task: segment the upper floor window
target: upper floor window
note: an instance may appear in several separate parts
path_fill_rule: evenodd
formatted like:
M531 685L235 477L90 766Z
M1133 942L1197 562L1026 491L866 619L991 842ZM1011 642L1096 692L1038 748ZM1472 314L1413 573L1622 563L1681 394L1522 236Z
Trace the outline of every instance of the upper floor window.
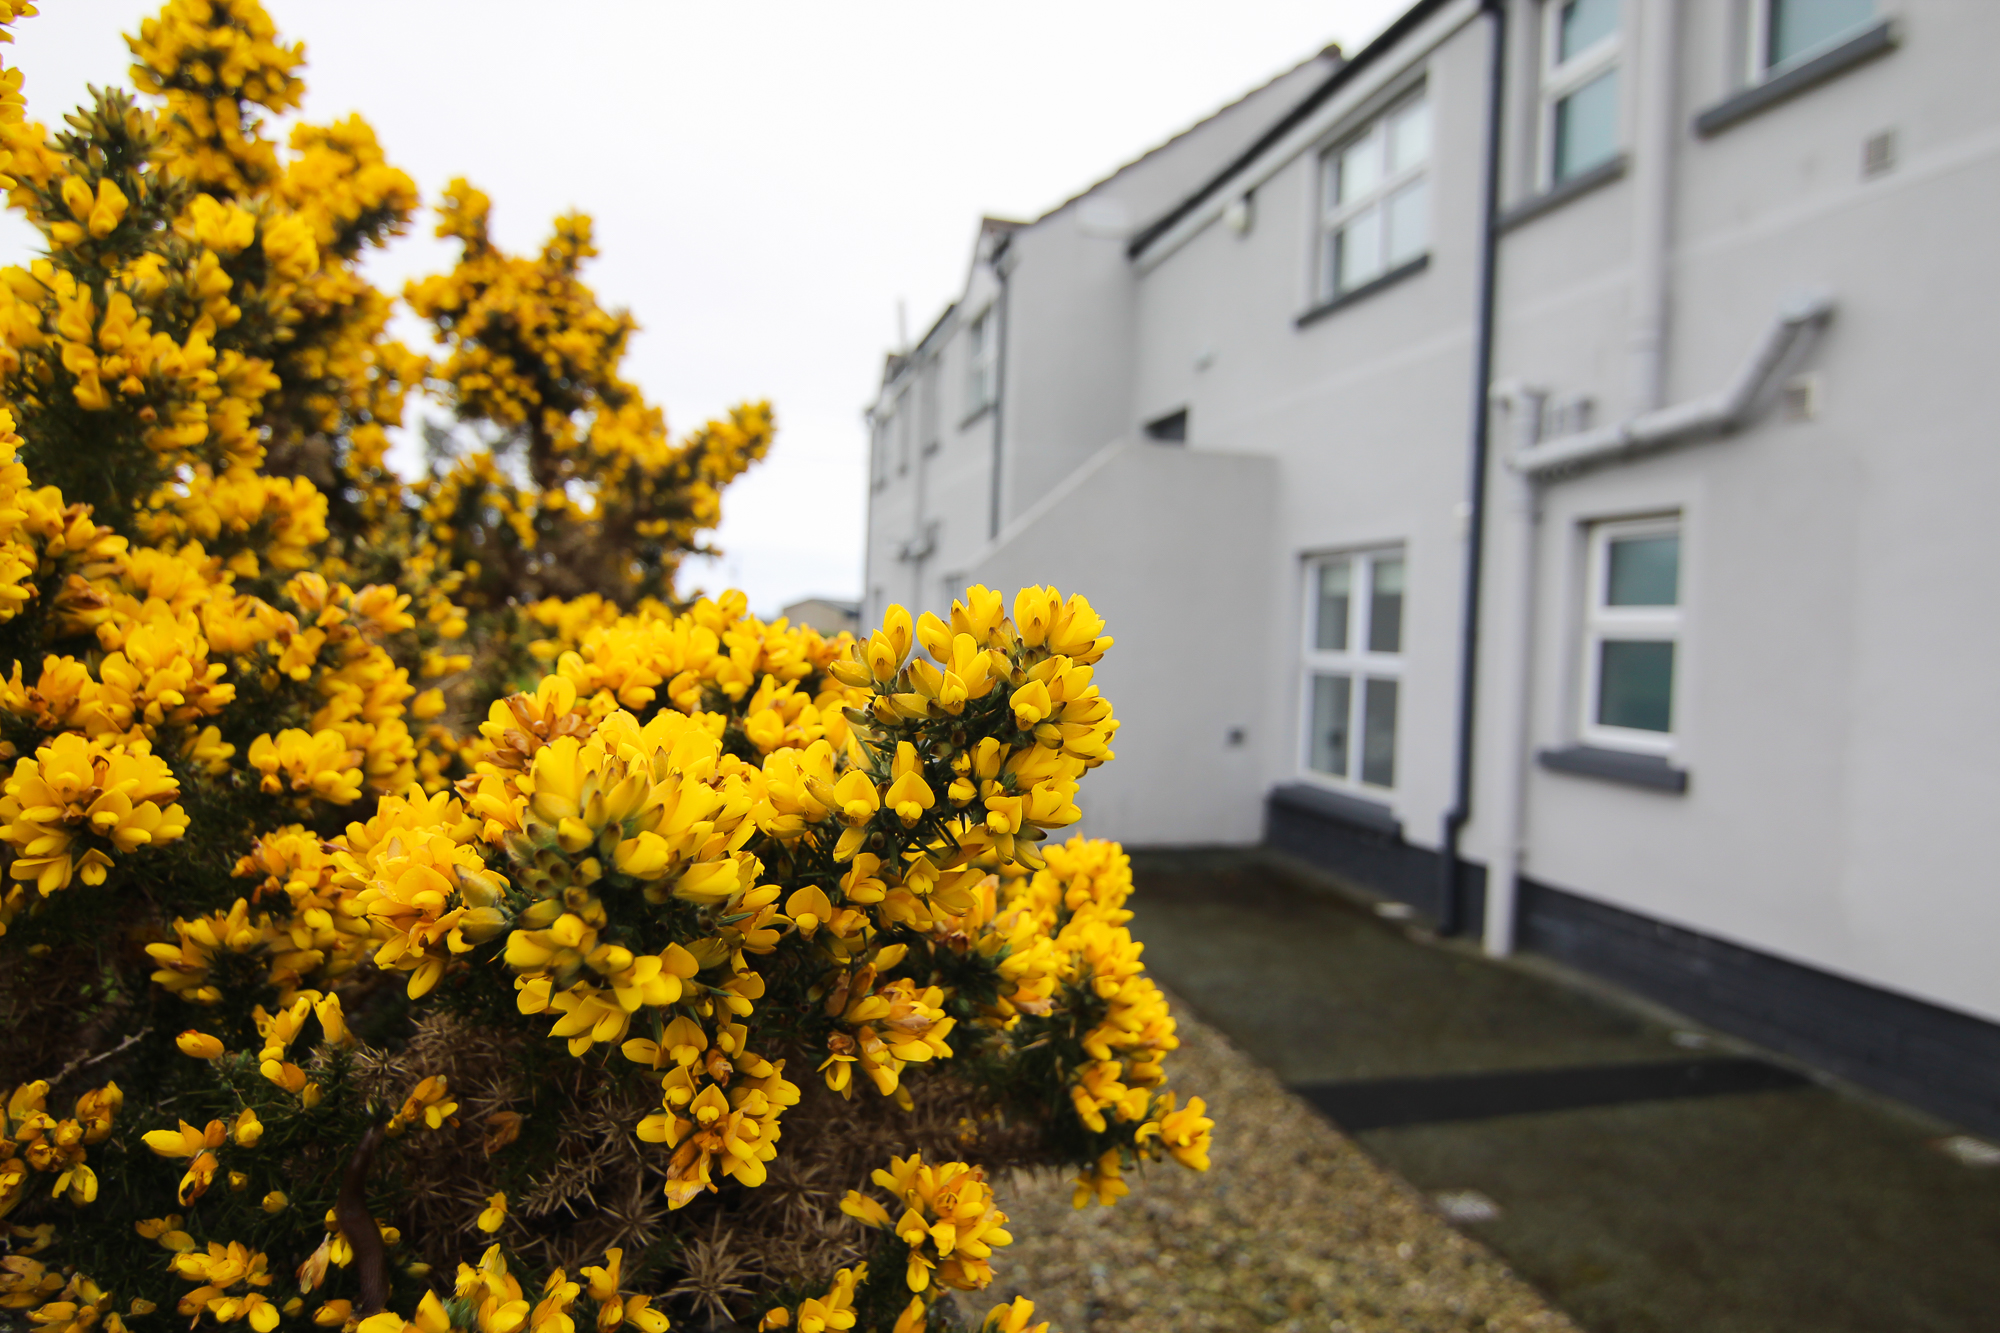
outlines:
M1427 171L1431 145L1430 117L1425 93L1420 92L1382 114L1359 133L1327 152L1322 159L1322 227L1319 269L1319 298L1328 301L1425 254L1430 240Z
M990 306L970 323L967 337L968 355L967 412L968 416L992 405L997 389L997 371L999 336L998 319Z
M870 458L872 487L879 490L887 485L889 476L890 437L893 417L878 415L872 418Z
M1588 742L1661 754L1671 749L1675 725L1676 668L1683 626L1680 584L1680 522L1672 518L1597 524L1590 531L1588 570L1589 594L1585 623L1582 739Z
M1307 733L1303 757L1306 769L1320 775L1386 789L1395 786L1397 721L1403 665L1403 618L1405 559L1399 550L1327 557L1309 564L1305 668Z
M1852 36L1876 18L1875 0L1755 0L1752 6L1751 79L1756 82L1813 56Z
M1549 0L1544 9L1541 135L1542 146L1542 185L1547 189L1615 159L1620 147L1618 65L1621 42L1619 10L1623 0Z
M911 442L912 414L910 410L909 393L907 388L894 399L892 425L895 441L896 473L900 475L907 472L911 461Z

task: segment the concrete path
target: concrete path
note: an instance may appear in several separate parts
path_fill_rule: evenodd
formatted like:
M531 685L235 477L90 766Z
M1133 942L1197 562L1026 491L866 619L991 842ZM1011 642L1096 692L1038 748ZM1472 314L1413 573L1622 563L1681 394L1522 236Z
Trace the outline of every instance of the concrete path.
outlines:
M1323 882L1246 854L1136 857L1135 927L1149 968L1200 1015L1336 1119L1349 1115L1361 1146L1410 1181L1592 1333L1872 1333L2000 1329L2000 1166L1970 1166L1945 1148L1954 1131L1915 1112L1807 1079L1754 1051L1530 961L1499 964L1375 912Z

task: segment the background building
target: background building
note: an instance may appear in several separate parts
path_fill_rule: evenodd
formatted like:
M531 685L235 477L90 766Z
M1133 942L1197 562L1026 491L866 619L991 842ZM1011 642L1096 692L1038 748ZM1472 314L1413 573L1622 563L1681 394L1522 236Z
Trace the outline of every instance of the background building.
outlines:
M940 612L958 587L1052 582L1091 597L1119 641L1098 675L1125 720L1117 762L1093 780L1087 831L1154 846L1268 841L1505 949L1539 949L1973 1125L2000 1126L2000 900L1981 828L2000 804L2000 628L1989 573L2000 556L2000 455L1984 400L2000 259L1988 237L2000 198L2000 91L1981 64L2000 39L2000 7L1943 0L1422 0L1353 59L1316 58L1032 224L982 223L965 293L916 347L891 359L876 403L866 620L892 601Z

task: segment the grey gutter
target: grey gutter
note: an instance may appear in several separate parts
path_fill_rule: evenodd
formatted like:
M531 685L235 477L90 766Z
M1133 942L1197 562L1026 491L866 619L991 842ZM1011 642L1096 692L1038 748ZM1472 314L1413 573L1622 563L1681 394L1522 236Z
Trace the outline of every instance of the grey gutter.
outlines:
M1481 9L1490 19L1488 116L1484 187L1481 211L1481 256L1473 381L1468 520L1462 612L1455 767L1452 803L1443 816L1440 844L1440 935L1453 935L1462 930L1466 914L1459 887L1459 836L1470 817L1487 482L1491 415L1490 394L1495 336L1506 33L1505 0L1482 0Z
M1127 259L1136 259L1153 242L1222 189L1234 177L1242 172L1352 79L1385 54L1448 0L1419 0L1355 56L1345 61L1319 86L1283 116L1272 127L1198 189L1137 234L1126 246Z

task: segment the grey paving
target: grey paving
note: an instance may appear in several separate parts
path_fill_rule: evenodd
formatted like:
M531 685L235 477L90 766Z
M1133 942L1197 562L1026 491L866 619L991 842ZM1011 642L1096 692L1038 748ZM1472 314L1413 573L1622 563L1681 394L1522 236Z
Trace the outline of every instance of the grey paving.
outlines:
M1462 1223L1587 1328L1603 1333L1703 1330L1724 1333L2000 1330L2000 1169L1967 1168L1934 1146L1949 1127L1874 1099L1810 1083L1794 1090L1702 1097L1369 1130L1356 1136L1365 1149L1430 1194L1474 1192L1498 1205L1497 1217ZM1366 905L1279 865L1238 853L1140 856L1135 925L1150 969L1229 1038L1292 1084L1661 1061L1688 1055L1689 1026L1533 965L1500 964L1373 914Z

